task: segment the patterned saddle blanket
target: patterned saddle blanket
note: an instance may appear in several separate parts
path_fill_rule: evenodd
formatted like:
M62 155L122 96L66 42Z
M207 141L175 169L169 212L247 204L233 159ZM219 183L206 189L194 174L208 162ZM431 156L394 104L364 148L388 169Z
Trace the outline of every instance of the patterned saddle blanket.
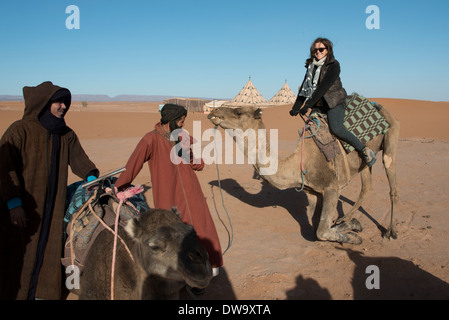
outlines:
M344 127L351 132L364 144L370 141L379 135L386 133L390 126L387 121L379 112L381 106L371 101L356 93L354 93L346 98L346 110L344 123ZM308 124L308 130L310 134L319 148L324 154L329 162L333 160L340 151L337 139L329 130L326 115L322 114L314 113L311 117L313 121ZM352 152L355 148L348 143L340 141L346 153Z
M82 273L85 261L91 248L97 236L105 229L98 219L101 219L107 226L112 227L115 223L116 214L119 203L118 199L111 193L105 192L106 188L112 188L118 178L112 177L104 180L101 187L99 187L97 192L83 188L81 182L74 183L68 187L66 203L67 208L64 220L64 229L63 238L64 250L61 262L66 267L72 264L77 265ZM121 207L120 213L119 226L124 227L129 219L133 218L148 210L149 207L142 194L136 194L125 202ZM87 206L89 199L91 205Z

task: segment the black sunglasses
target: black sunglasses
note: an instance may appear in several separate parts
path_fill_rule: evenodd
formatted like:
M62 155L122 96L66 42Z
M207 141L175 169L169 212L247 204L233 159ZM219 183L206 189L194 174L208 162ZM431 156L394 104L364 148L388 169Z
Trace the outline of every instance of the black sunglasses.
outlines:
M315 52L317 52L318 51L322 53L323 52L325 52L323 51L328 49L326 48L321 48L323 47L319 48L315 48L314 51Z

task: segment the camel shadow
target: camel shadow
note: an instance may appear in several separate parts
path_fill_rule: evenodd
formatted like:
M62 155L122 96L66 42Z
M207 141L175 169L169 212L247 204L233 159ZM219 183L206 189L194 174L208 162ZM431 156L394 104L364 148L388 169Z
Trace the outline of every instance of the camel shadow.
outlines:
M275 208L279 206L287 210L294 219L299 224L302 236L309 241L315 241L316 239L315 231L319 217L314 214L312 218L312 225L309 221L307 213L308 199L304 192L298 192L294 189L280 190L274 188L262 179L262 189L256 194L248 193L235 179L223 179L219 184L218 180L210 181L211 188L219 186L230 195L254 207L258 208L273 207Z
M213 187L220 187L229 194L252 206L259 208L280 206L287 210L295 220L299 224L303 238L308 241L317 241L316 232L319 223L322 207L322 196L318 194L314 194L317 198L315 205L311 205L304 191L299 192L294 189L280 190L274 188L264 180L259 178L255 174L253 179L257 180L261 180L262 186L261 190L256 194L248 193L235 179L225 179L220 181L216 180L208 182ZM336 210L339 218L344 216L343 201L352 206L356 203L344 196L340 195ZM386 229L368 213L363 207L358 208L358 212L366 216L383 233ZM309 205L314 208L311 214L311 224L309 221L307 210Z

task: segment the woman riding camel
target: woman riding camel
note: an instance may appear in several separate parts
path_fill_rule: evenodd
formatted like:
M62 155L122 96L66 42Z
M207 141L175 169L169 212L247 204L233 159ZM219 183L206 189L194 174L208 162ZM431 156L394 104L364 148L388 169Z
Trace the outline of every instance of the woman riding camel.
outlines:
M310 58L306 60L307 71L301 86L296 100L290 112L291 117L300 114L304 115L312 108L322 113L327 115L330 131L337 137L353 146L361 155L369 167L373 166L376 160L374 151L366 147L356 136L346 129L343 125L346 107L345 102L347 95L340 78L340 63L334 58L333 51L333 46L331 41L325 38L317 38L312 44L310 50Z

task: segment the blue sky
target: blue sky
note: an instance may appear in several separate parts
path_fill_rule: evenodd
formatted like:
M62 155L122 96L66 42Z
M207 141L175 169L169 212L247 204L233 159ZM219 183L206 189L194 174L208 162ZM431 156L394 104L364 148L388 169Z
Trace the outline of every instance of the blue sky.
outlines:
M241 89L251 75L253 82L265 98L269 99L283 86L285 79L295 93L304 75L304 62L308 55L310 45L317 36L327 37L334 42L334 52L342 67L341 78L348 93L357 92L368 97L402 98L441 101L449 101L449 65L446 61L449 55L449 0L368 0L328 0L316 1L288 0L221 0L148 1L74 0L16 0L0 2L0 94L21 95L23 86L36 85L47 80L68 88L75 94L103 94L114 96L122 94L233 98ZM80 29L66 29L66 8L74 4L80 9ZM380 29L368 29L364 23L371 15L365 12L368 5L376 5L379 9Z

